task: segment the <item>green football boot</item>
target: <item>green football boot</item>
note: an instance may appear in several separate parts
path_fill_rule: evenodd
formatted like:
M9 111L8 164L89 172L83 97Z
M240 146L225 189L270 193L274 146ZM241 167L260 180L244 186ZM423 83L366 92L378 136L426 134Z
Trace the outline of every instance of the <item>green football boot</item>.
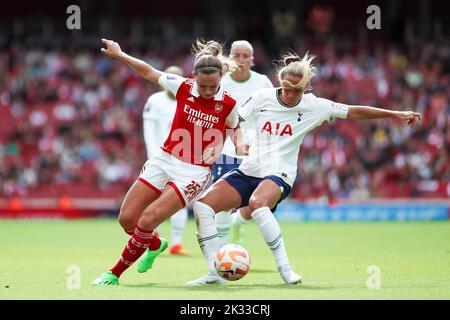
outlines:
M160 238L161 243L159 249L152 251L148 249L145 251L142 257L137 266L137 271L140 273L144 273L150 269L151 269L154 262L157 256L163 252L168 246L168 242L165 238Z
M119 278L110 271L109 271L102 274L96 279L91 283L91 285L96 286L104 286L115 285L119 285Z

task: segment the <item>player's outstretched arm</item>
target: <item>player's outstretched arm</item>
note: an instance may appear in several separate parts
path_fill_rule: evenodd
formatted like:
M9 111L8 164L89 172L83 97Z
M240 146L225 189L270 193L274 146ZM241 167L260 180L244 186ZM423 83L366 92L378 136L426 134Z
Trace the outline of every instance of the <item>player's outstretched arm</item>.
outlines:
M392 118L400 120L405 122L409 125L413 125L417 121L421 119L420 113L411 111L395 111L377 108L365 106L349 106L348 114L347 115L347 119L360 120L373 119L388 118Z
M106 46L106 48L101 48L101 51L105 54L113 58L116 58L124 62L128 65L140 75L144 78L157 84L162 72L154 68L145 62L129 55L122 51L118 43L111 40L101 39L101 40Z

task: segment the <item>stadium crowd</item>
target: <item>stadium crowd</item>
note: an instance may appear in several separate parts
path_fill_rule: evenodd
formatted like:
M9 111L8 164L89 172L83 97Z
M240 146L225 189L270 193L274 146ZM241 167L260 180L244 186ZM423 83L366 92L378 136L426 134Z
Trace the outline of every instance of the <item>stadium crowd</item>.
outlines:
M53 196L62 194L101 197L122 196L137 176L146 157L145 147L142 135L142 108L148 96L160 88L141 79L125 65L101 55L99 48L70 51L55 48L29 47L14 42L0 52L0 196ZM398 110L411 109L422 113L424 117L418 127L408 127L388 119L368 122L340 121L324 125L306 137L301 148L299 160L299 173L291 197L297 200L384 197L429 197L440 198L450 196L450 43L422 43L418 42L403 46L389 44L365 45L342 41L319 41L303 39L292 49L300 54L309 51L316 56L317 74L313 81L313 92L319 96L344 103L375 106ZM181 44L177 50L166 51L154 49L129 52L146 60L159 69L175 64L182 66L185 71L192 70L193 58L188 47ZM255 43L255 70L267 74L276 86L275 70L270 57L279 55L270 53L260 43Z

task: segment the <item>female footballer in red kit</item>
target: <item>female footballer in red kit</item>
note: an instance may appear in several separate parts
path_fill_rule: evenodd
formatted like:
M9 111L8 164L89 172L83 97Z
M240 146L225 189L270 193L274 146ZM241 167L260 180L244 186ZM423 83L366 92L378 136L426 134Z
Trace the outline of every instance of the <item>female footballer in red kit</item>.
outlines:
M163 73L141 60L135 58L122 51L118 43L111 40L101 39L106 47L101 49L104 54L124 62L144 78L161 86L176 96L177 106L170 133L159 153L153 158L145 163L139 177L131 187L126 195L120 210L119 221L124 230L131 236L116 265L93 281L92 285L118 285L121 274L142 256L137 268L138 272L144 272L151 268L156 257L167 248L167 241L154 235L153 230L161 223L191 202L206 187L211 175L211 168L218 153L222 149L225 128L236 128L239 121L234 99L221 88L221 79L226 72L235 68L235 63L222 54L222 46L213 40L206 43L197 41L193 48L196 55L192 79L187 79L171 74Z

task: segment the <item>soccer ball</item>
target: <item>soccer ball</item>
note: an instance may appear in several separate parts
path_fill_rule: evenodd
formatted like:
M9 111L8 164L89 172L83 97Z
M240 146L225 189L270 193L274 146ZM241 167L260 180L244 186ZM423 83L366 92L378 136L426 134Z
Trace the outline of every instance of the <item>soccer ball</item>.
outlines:
M227 244L220 248L217 252L214 258L214 265L217 272L221 277L227 280L231 281L235 281L240 279L246 275L249 271L250 267L250 257L246 249L239 245L235 244Z

